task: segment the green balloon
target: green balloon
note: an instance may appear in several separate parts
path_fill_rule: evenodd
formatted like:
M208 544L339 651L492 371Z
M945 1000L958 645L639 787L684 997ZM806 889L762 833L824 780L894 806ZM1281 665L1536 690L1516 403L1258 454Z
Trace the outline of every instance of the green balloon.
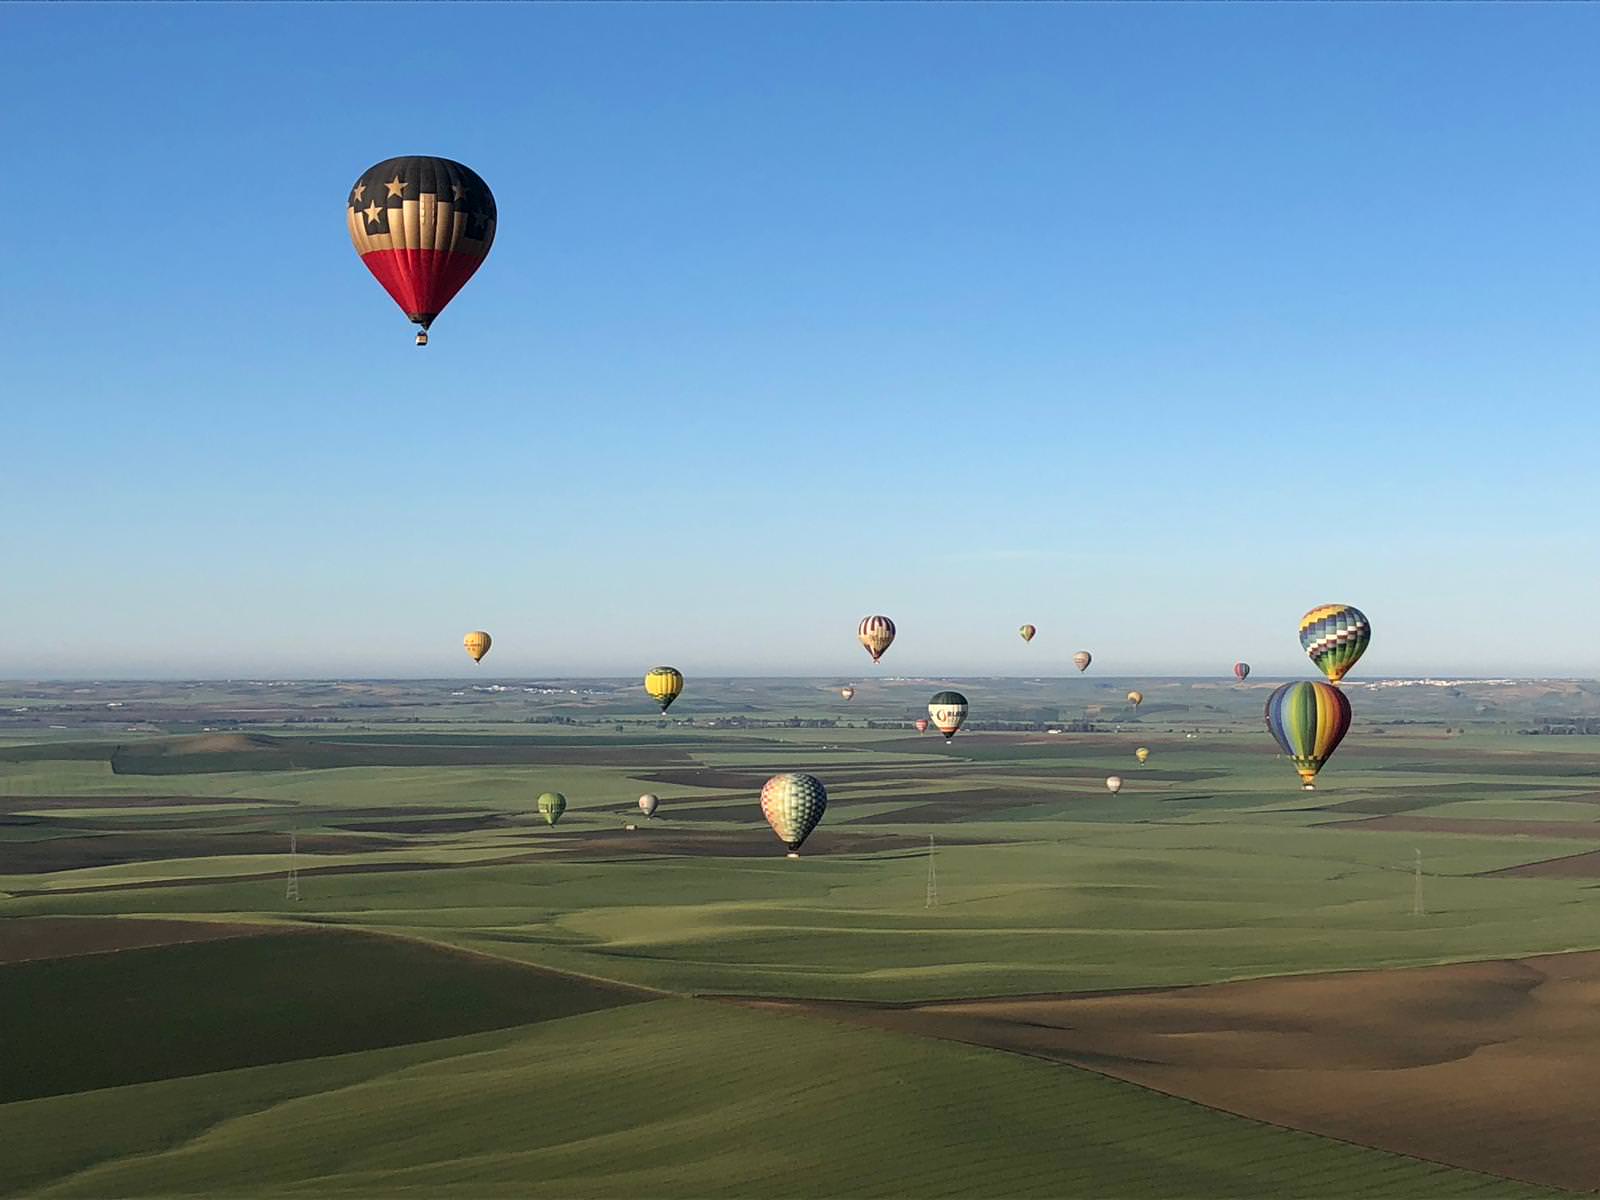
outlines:
M540 795L538 799L538 810L549 825L554 826L566 810L567 802L564 795L558 792L547 792Z

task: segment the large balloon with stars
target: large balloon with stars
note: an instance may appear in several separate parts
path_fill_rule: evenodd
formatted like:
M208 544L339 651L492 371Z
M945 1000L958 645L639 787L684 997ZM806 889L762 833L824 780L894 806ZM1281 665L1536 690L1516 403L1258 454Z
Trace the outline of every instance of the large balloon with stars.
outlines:
M416 344L426 346L430 324L478 269L494 241L497 211L493 194L481 177L461 163L429 155L391 158L369 168L357 180L348 197L347 218L351 239L363 262L410 319L421 327Z

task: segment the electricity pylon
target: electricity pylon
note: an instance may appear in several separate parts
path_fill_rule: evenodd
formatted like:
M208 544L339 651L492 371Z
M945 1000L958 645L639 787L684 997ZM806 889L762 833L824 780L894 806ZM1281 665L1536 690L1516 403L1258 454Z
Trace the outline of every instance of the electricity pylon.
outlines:
M1423 884L1422 853L1420 849L1415 849L1414 881L1412 915L1417 916L1425 915Z

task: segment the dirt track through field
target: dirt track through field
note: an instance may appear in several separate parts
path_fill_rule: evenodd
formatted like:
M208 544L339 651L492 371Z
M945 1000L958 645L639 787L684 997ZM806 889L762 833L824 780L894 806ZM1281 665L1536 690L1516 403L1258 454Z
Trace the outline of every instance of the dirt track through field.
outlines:
M529 842L549 848L541 855L601 860L649 856L671 856L748 858L783 856L784 846L766 827L725 831L674 831L669 827L640 820L635 830L573 831L572 835L541 834ZM885 833L854 835L819 828L806 842L800 853L804 857L820 857L900 850L926 850L925 837Z
M0 964L70 957L149 947L284 932L284 928L276 926L176 920L93 917L22 917L0 920Z
M1521 821L1502 819L1438 818L1401 816L1382 816L1366 819L1320 823L1317 828L1347 831L1396 832L1459 834L1506 838L1519 837L1600 841L1600 823L1581 821Z
M1480 873L1485 877L1561 878L1600 878L1600 851L1588 851L1582 853L1523 864Z
M288 849L288 835L264 832L238 833L184 833L125 832L50 838L33 841L0 843L0 874L37 874L132 863L196 858L280 854ZM306 834L299 837L298 848L305 853L352 854L395 849L404 844L390 837L329 834Z
M744 1001L1068 1062L1243 1116L1526 1181L1577 1190L1600 1189L1600 1140L1594 1133L1595 1096L1600 1093L1600 951L1434 967L1287 977L1147 992L961 1001L899 1007L838 1002Z
M293 807L298 803L292 800L200 795L104 795L92 796L14 795L0 798L0 812L47 812L54 809L103 809L159 807L262 806Z

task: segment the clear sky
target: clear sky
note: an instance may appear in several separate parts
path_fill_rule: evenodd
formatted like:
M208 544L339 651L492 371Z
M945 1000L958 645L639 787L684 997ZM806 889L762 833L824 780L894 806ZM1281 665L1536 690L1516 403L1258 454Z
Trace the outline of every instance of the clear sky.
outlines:
M1559 5L77 6L0 4L0 135L9 163L0 276L0 676L439 675L469 670L459 637L476 626L496 635L486 673L630 674L662 661L692 673L868 673L853 630L866 612L889 613L902 631L881 670L914 675L1063 673L1080 645L1109 673L1306 672L1296 620L1313 603L1353 602L1374 620L1374 643L1358 673L1600 674L1600 463L1600 7ZM344 198L367 165L408 152L460 158L495 189L501 222L489 261L438 322L427 350L348 245Z

